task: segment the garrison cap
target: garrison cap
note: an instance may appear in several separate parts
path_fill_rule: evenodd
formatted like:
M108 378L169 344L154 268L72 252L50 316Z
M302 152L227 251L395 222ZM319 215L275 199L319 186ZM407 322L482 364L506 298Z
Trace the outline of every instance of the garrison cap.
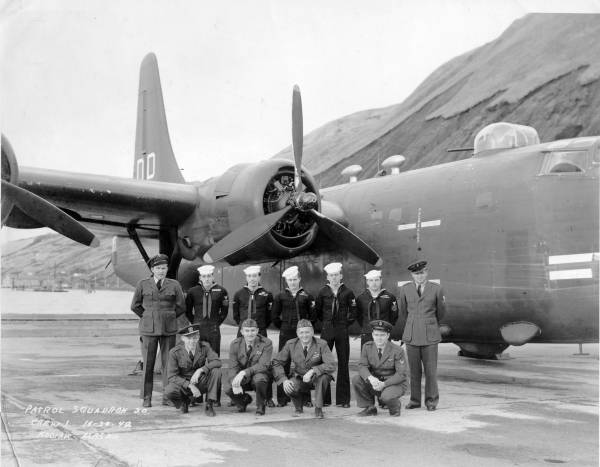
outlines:
M310 320L304 319L300 319L297 324L297 329L302 328L308 327L313 328L313 326Z
M367 279L370 279L381 278L381 271L379 270L372 270L363 276Z
M150 268L152 268L156 266L169 263L169 258L167 255L163 254L159 254L149 259L149 264Z
M247 327L245 328L253 327L258 328L257 322L253 319L249 318L243 321L241 325L242 328Z
M411 273L416 273L421 271L428 265L427 261L423 260L419 261L416 261L410 264L407 268Z
M213 265L204 265L197 268L199 274L203 275L212 274L215 268Z
M324 267L325 272L328 274L333 274L340 273L342 269L342 263L336 262L332 262L334 263L330 263L325 266Z
M198 333L199 335L200 325L198 324L191 324L189 325L181 328L176 332L179 334L183 336L190 336L196 333Z
M282 273L282 277L285 277L283 278L288 279L296 276L299 274L299 270L297 266L292 266L288 268Z
M373 330L378 330L383 331L387 333L390 333L392 329L392 324L384 320L374 320L370 322L370 326L371 326Z
M256 265L250 265L243 270L244 274L248 275L249 274L260 273L261 271L261 270L260 266Z

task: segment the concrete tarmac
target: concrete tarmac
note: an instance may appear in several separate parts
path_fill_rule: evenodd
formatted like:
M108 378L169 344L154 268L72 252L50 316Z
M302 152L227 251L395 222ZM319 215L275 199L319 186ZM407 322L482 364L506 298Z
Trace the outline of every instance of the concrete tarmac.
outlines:
M382 409L376 417L358 418L354 398L351 408L326 407L324 420L314 420L312 409L306 409L302 418L291 418L291 407L268 409L266 417L255 416L253 403L243 415L228 407L226 395L214 418L205 417L203 405L193 407L186 416L171 407L161 406L161 377L155 377L154 407L142 410L139 395L142 374L130 375L140 355L136 321L125 316L93 320L88 317L39 316L34 320L2 315L2 465L114 466L283 465L368 465L459 466L553 465L598 466L598 345L584 345L585 356L574 356L577 345L534 344L508 350L508 359L485 361L456 357L457 347L451 344L440 344L439 370L440 404L434 413L424 409L404 410L400 418L392 418ZM228 346L236 330L224 325L221 354L226 364ZM360 346L359 340L351 340L351 376L356 373ZM277 332L269 335L277 346Z

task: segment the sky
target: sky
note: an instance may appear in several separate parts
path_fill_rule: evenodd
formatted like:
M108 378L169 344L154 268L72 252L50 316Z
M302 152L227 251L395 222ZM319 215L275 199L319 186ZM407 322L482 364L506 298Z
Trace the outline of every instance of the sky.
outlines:
M0 2L0 127L13 146L19 165L128 177L132 177L139 64L148 51L157 54L171 141L185 180L203 180L222 173L233 164L267 159L291 143L291 100L293 84L298 84L302 92L305 133L341 116L358 111L400 103L435 69L449 60L495 39L515 20L530 12L600 12L600 0L559 1L553 0L302 0L157 1L145 0L11 0ZM1 243L22 236L23 231L2 228Z

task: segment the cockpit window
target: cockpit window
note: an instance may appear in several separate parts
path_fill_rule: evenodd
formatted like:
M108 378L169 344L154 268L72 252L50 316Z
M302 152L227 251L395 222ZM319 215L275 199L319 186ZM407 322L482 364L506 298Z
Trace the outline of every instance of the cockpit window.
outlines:
M547 154L542 167L542 174L556 174L579 173L585 172L588 161L588 155L587 151L558 151Z

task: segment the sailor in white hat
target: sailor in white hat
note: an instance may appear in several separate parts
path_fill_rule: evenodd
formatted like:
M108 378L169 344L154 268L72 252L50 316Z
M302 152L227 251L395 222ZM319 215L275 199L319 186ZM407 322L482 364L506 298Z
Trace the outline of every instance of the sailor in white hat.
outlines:
M380 270L371 270L364 275L367 285L367 289L357 297L357 319L361 326L361 347L367 342L372 341L372 330L370 322L374 320L383 320L394 325L398 318L398 304L395 296L382 287L382 274Z
M336 405L349 409L351 397L350 390L349 365L350 344L348 328L356 318L356 300L353 291L342 282L342 263L333 262L328 264L323 268L327 275L327 284L320 289L316 299L315 312L317 320L322 321L321 339L325 340L332 351L335 344L338 362L336 390ZM324 403L326 407L331 404L331 391L328 387L324 397Z
M287 288L274 297L272 317L273 315L273 322L280 330L278 351L281 351L288 340L297 338L296 329L298 321L305 319L312 321L315 319L314 314L315 301L313 297L300 286L301 278L298 266L291 266L281 273L287 284ZM282 386L278 386L277 391L278 406L282 407L288 404L290 399L285 393ZM289 365L284 371L289 372Z
M241 324L248 319L256 320L259 334L267 338L267 329L271 322L271 311L273 303L273 295L260 284L261 276L261 267L258 265L250 265L243 269L246 279L246 284L234 294L233 301L233 316L234 320L240 327L237 334L238 338L242 336L241 329ZM266 406L271 408L275 406L272 397L272 384L268 383L266 398Z

